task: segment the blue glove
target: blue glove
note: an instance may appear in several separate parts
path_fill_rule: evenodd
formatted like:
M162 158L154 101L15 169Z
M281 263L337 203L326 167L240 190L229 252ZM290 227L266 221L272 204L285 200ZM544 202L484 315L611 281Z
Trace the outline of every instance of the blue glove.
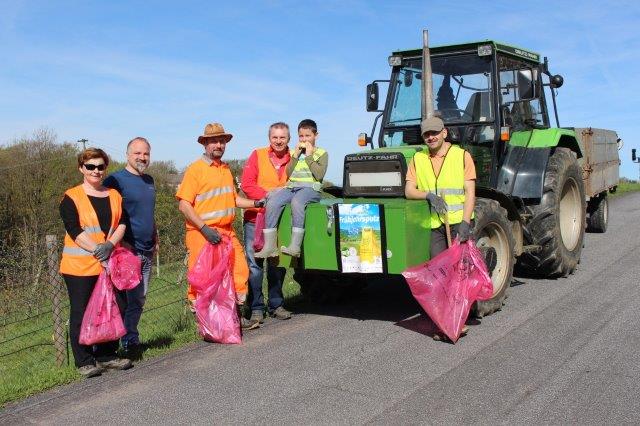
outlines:
M97 244L96 248L94 249L93 254L101 263L108 260L115 246L109 241L105 241L107 242Z
M220 243L221 239L219 232L215 229L209 227L205 224L200 230L202 234L207 241L212 244L216 244Z
M468 240L473 237L473 234L471 226L469 223L463 220L458 226L457 230L457 234L460 242L464 242Z
M433 192L427 192L426 198L438 214L442 215L447 213L448 208L446 203L443 198L439 196Z

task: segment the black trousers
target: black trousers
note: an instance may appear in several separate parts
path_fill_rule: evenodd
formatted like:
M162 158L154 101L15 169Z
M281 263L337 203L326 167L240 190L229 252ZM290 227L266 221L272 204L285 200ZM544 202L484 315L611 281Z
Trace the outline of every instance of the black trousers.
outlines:
M444 224L439 227L431 230L431 236L430 247L431 253L430 258L434 257L443 251L447 249L446 230ZM452 242L457 236L458 234L458 229L459 223L454 225L450 225L451 235ZM474 225L474 219L471 222L472 229Z
M116 352L119 346L119 340L93 345L81 345L79 342L79 336L83 317L91 295L98 278L98 276L77 276L62 274L67 287L70 303L70 316L69 325L70 341L76 367L81 367L87 365L95 365L96 361L104 362L117 358ZM122 316L126 308L126 294L114 288L117 304Z

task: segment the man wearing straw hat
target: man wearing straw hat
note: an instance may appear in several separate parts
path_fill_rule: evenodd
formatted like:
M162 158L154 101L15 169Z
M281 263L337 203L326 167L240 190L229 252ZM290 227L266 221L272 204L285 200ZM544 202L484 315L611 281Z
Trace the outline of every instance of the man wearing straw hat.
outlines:
M438 117L432 117L421 121L421 135L429 151L416 152L409 165L406 177L405 198L428 200L431 206L431 212L424 224L431 228L431 259L447 248L447 233L446 229L450 224L452 237L458 237L462 243L472 237L472 223L475 200L475 184L476 174L474 162L470 154L458 146L446 141L447 131L442 120Z
M235 234L233 227L236 207L246 208L253 207L260 207L265 203L261 200L250 200L237 195L229 165L221 160L227 145L232 138L232 134L226 133L222 125L218 123L206 124L203 135L198 138L198 142L203 145L205 151L201 158L189 165L176 194L179 204L179 209L186 218L186 234L185 241L188 252L188 269L193 267L201 250L207 242L217 245L221 240L223 234L229 236L233 245L231 267L238 305L243 305L247 296L249 272L243 249ZM187 296L192 305L196 297L195 291L189 286ZM243 317L241 321L243 328L256 328L258 323L249 324Z

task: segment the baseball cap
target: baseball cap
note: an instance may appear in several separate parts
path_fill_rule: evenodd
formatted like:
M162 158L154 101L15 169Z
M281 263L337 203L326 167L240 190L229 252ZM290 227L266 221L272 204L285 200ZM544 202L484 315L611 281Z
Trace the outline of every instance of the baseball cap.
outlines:
M444 128L444 124L442 120L438 117L431 117L426 119L421 122L421 135L429 131L438 132L442 131Z

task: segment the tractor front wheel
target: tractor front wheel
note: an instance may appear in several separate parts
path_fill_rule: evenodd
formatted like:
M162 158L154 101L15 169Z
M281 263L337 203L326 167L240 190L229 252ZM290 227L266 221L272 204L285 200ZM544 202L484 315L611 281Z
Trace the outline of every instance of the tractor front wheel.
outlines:
M475 215L474 237L478 248L483 255L493 284L493 297L486 301L478 301L475 305L473 313L478 317L489 315L501 309L512 281L513 274L515 242L512 231L513 225L508 219L506 210L495 200L479 198L476 202Z

